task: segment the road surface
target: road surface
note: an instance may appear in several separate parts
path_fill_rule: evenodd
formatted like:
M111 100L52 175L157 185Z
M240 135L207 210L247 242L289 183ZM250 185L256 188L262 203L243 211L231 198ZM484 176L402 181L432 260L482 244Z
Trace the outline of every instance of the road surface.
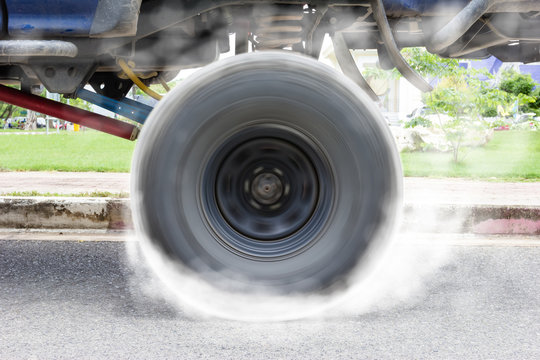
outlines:
M132 269L126 254L126 246L136 246L135 242L117 241L119 237L63 235L35 236L35 240L10 240L5 235L0 242L0 359L107 358L158 359L339 359L540 359L540 247L535 239L508 238L480 241L459 240L446 247L449 236L402 244L401 258L409 256L402 265L411 265L392 270L376 301L366 302L359 297L320 317L290 322L248 323L200 317L169 304L156 294L157 286L150 277L145 278Z

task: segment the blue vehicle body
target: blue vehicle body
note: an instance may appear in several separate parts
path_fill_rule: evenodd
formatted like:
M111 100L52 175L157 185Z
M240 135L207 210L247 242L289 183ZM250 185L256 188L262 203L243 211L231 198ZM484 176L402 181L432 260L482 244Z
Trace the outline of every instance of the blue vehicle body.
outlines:
M403 14L423 14L435 11L439 7L443 6L448 7L463 7L470 1L466 0L394 0L385 0L383 1L387 14Z
M7 29L11 36L90 36L92 32L92 27L95 21L99 21L96 17L100 3L110 11L114 12L115 8L121 7L125 1L120 0L115 2L107 0L5 0L7 15ZM417 15L432 12L441 6L450 7L464 7L469 0L383 0L386 11L390 15L396 14L403 15ZM181 5L182 1L177 1ZM120 16L117 12L115 15ZM183 1L187 3L191 1Z
M78 36L89 35L96 12L98 0L82 0L78 1L68 0L5 0L8 17L7 29L10 35L15 36L37 36L41 35L48 36L52 35L65 36Z
M119 31L119 27L124 29L126 17L136 21L136 14L142 0L11 0L4 0L2 11L7 13L1 18L7 20L7 24L2 24L7 30L9 36L28 38L42 37L46 38L58 36L67 37L77 37L88 36L101 37L126 35L126 30Z

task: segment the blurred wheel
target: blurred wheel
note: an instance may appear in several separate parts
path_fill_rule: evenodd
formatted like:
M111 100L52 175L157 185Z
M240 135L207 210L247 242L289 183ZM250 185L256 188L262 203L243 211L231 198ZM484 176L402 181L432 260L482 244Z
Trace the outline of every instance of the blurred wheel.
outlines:
M206 67L175 88L153 111L142 132L133 163L133 209L137 230L172 260L196 273L202 279L218 288L233 287L242 291L262 289L280 293L325 291L346 283L347 278L359 268L374 242L385 240L394 222L401 178L399 162L392 139L382 117L368 98L350 81L326 66L306 57L286 53L265 52L240 55Z

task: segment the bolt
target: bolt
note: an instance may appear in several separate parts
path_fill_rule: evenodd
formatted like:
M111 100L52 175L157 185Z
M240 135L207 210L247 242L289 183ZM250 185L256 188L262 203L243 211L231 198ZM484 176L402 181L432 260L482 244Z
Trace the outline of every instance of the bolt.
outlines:
M55 69L51 67L47 67L45 70L45 76L49 78L50 78L54 77L56 72L55 73Z

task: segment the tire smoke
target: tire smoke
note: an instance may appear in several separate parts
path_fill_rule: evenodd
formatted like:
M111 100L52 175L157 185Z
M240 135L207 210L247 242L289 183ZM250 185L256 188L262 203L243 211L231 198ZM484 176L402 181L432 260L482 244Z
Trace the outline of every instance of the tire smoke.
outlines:
M306 318L332 318L346 316L353 316L392 308L399 305L416 303L424 297L425 284L431 277L436 276L437 270L449 263L452 258L449 246L431 241L421 241L411 232L395 233L392 243L385 248L371 254L369 264L363 270L350 278L350 285L347 290L324 295L303 295L283 296L261 293L253 294L233 293L217 289L209 285L198 276L172 262L144 239L139 238L126 242L128 257L134 269L133 285L145 293L170 304L180 312L194 318L216 317L231 320L253 322L266 322L285 321Z

